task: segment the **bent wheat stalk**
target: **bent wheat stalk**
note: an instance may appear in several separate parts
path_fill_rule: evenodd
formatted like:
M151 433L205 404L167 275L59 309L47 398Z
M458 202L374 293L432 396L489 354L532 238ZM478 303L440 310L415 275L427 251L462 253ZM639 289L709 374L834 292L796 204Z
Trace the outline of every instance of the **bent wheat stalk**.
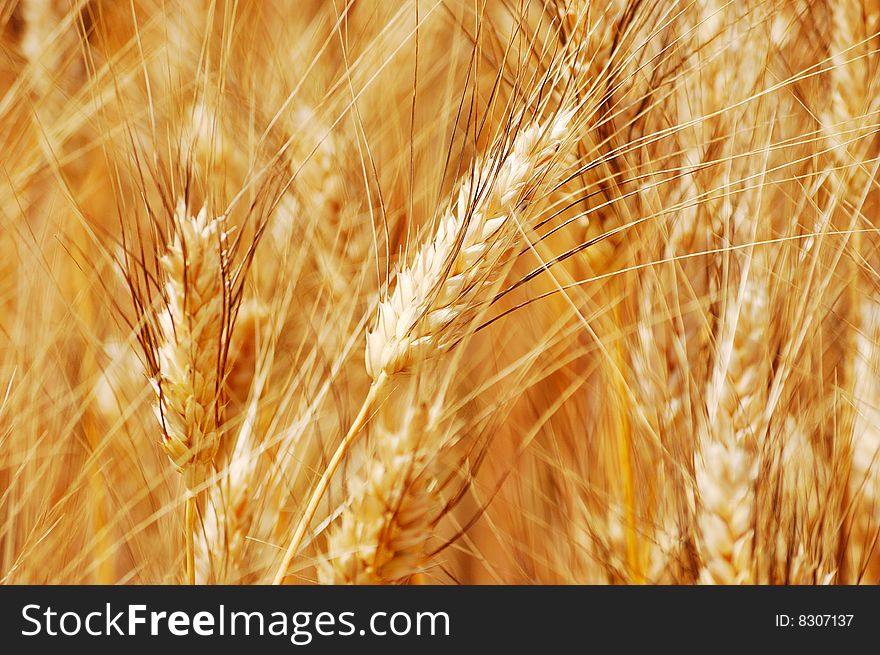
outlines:
M396 287L379 303L377 323L366 335L365 366L373 382L359 413L322 473L274 578L274 585L282 582L337 468L367 420L373 404L387 381L419 359L442 354L452 349L464 333L486 292L496 281L500 262L516 242L520 232L519 220L557 161L557 154L567 134L574 112L559 111L548 123L534 122L521 129L509 144L505 137L495 144L490 155L477 163L441 219L434 237L416 251L412 264L400 269L396 277Z

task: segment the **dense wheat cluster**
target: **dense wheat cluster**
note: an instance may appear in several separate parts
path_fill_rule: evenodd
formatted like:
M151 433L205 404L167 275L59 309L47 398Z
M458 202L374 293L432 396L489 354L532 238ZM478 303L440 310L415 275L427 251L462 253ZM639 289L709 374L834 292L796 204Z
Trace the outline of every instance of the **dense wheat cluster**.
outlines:
M874 584L880 578L880 0L327 0L0 0L0 134L4 153L0 183L0 579L3 583L704 584Z

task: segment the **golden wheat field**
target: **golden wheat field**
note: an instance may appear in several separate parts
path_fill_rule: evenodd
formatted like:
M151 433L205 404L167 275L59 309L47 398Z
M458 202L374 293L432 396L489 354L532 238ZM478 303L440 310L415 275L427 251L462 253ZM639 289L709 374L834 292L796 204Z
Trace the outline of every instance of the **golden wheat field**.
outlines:
M880 141L880 0L0 0L0 582L11 584L214 584L870 584L880 582Z

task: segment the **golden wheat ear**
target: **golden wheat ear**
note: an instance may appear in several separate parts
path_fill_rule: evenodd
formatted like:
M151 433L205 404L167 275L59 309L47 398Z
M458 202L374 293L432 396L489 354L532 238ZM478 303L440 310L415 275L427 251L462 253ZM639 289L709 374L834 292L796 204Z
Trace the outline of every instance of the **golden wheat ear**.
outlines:
M163 449L176 468L183 474L187 489L186 506L186 579L191 583L195 582L194 537L197 509L195 501L220 444L226 400L224 388L230 297L226 236L221 218L210 218L206 207L193 216L182 199L176 207L171 224L172 233L165 251L159 258L159 274L162 281L162 305L151 322L147 358L154 369L151 381L155 396L155 412L161 429Z
M437 411L416 402L394 419L393 426L382 425L372 439L373 447L363 463L362 471L347 484L350 500L328 536L326 552L318 559L318 580L323 584L398 584L408 582L428 565L433 526L445 510L442 489L444 452L455 442L442 433L437 422Z
M225 237L220 219L209 219L205 207L196 216L189 215L185 204L179 203L174 222L176 233L167 251L160 259L165 280L164 295L165 305L157 317L159 343L157 351L158 370L154 380L157 414L163 430L162 447L179 471L190 473L211 463L220 443L220 429L225 402L221 367L223 348L226 305L225 258ZM189 481L199 484L197 477L188 476Z
M743 446L734 442L711 442L704 445L696 465L696 482L700 504L698 516L699 543L703 564L699 579L702 584L747 584L753 582L754 504L754 486L757 472L755 462Z
M417 251L411 263L397 271L395 288L380 301L375 326L367 332L365 359L367 371L374 380L381 374L393 375L411 366L414 361L443 353L457 343L467 325L467 313L483 301L486 291L497 278L500 264L516 243L521 229L518 220L557 160L557 154L563 141L568 135L574 112L562 111L545 123L534 123L523 128L515 137L506 156L497 153L477 163L473 175L465 180L456 197L439 222L436 232Z

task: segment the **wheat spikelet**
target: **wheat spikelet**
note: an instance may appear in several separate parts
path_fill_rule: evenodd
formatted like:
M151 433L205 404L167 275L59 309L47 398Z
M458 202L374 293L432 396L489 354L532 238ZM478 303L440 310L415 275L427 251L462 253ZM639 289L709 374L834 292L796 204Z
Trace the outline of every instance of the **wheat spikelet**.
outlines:
M449 440L438 439L439 433L427 406L414 406L402 416L398 428L392 430L382 427L375 436L373 455L365 460L363 473L349 482L349 493L352 499L328 537L327 552L319 562L319 581L324 584L389 584L404 583L425 569L428 552L427 545L433 534L433 526L444 510L444 502L440 494L442 472L438 466L450 444Z
M415 360L447 350L460 338L464 316L481 300L482 293L491 283L500 259L510 248L519 228L516 220L536 191L536 186L548 172L568 131L572 113L564 110L546 124L534 123L522 128L515 137L508 153L477 162L473 175L462 184L455 200L440 220L434 237L418 249L411 263L397 272L395 289L380 302L375 326L367 333L365 358L367 371L375 381L382 373L392 375L410 366Z

